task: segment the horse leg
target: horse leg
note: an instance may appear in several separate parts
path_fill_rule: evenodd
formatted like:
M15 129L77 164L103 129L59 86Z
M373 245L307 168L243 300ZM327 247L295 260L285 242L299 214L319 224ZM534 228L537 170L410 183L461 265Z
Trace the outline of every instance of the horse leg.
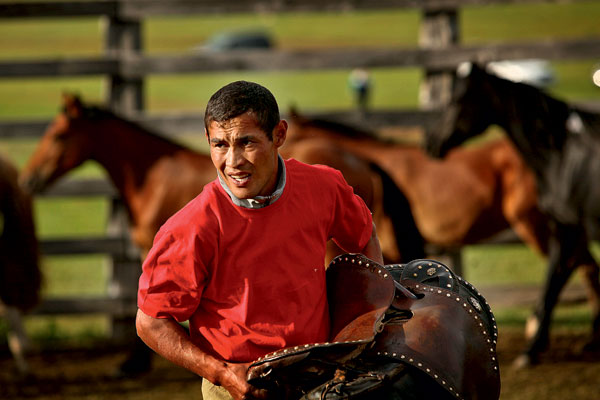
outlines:
M582 280L585 286L586 292L593 316L592 330L592 334L589 342L583 347L583 351L597 352L600 351L600 282L599 278L600 272L600 268L587 248L586 248L579 264L581 269Z
M0 302L0 316L2 316L6 319L8 326L7 340L9 348L15 360L18 372L23 376L27 376L29 373L29 367L27 362L25 359L25 353L28 347L28 339L24 329L20 311L14 307L8 306Z
M531 336L527 350L517 358L513 364L515 368L520 368L539 363L539 354L547 347L549 340L549 331L552 313L558 301L559 295L575 268L574 256L580 246L587 246L585 232L578 226L568 226L557 224L549 243L549 263L546 281L543 288L543 295L534 314L527 322L527 331L534 332Z

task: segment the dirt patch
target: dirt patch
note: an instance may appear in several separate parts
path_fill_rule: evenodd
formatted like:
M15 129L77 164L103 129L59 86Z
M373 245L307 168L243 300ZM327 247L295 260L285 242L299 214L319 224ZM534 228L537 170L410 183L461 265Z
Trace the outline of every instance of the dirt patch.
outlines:
M552 332L549 349L541 355L540 364L524 370L514 370L511 364L525 346L525 340L520 329L512 329L499 332L498 354L501 365L502 389L502 400L508 400L517 399L521 400L530 399L540 400L561 399L600 399L600 353L583 353L581 349L590 337L584 333L562 332Z
M153 371L136 379L112 379L112 372L126 357L126 351L110 350L96 351L75 350L71 351L51 351L28 358L33 375L25 380L16 377L12 361L5 355L0 362L0 399L59 399L63 400L82 399L160 399L178 400L201 399L201 382L199 378L159 357L155 357Z
M28 357L34 374L27 382L15 377L12 361L5 353L0 360L0 399L59 399L64 400L87 399L154 399L185 400L201 398L201 381L192 374L156 356L154 368L151 372L137 379L126 379L118 380L110 378L111 372L125 357L126 352L114 350L94 351L73 350L60 352L48 352ZM579 350L588 338L584 333L562 332L553 332L550 349L542 355L542 364L525 370L516 371L511 368L511 363L526 344L520 329L501 329L498 348L502 379L502 399L536 400L569 399L595 399L600 397L600 354L580 354Z

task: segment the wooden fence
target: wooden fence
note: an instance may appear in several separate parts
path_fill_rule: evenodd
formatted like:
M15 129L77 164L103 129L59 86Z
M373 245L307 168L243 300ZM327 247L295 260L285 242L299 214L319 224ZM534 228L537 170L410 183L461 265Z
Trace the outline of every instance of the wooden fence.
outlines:
M371 126L427 125L435 120L441 107L449 100L451 71L464 61L488 62L498 60L537 58L552 60L587 59L594 54L600 54L600 38L544 41L526 43L485 45L468 47L460 45L458 11L462 6L517 3L510 0L234 0L128 0L82 1L0 2L0 19L58 17L82 17L97 16L107 19L103 56L0 62L0 79L39 77L102 75L108 78L107 105L141 123L150 125L168 135L202 126L202 116L197 114L161 115L148 116L144 112L144 81L149 74L177 74L235 70L317 70L337 68L420 67L425 72L420 94L421 106L416 110L381 110L371 112L359 122L352 112L325 113L320 115L348 123L366 123ZM398 8L418 8L422 14L418 47L413 49L388 48L354 49L242 51L205 54L150 56L145 54L142 43L141 24L145 18L158 15L181 15L244 12L336 11ZM132 246L127 234L127 221L123 207L111 185L105 181L66 181L57 185L43 196L107 196L112 199L112 216L107 236L42 241L42 249L45 254L109 253L113 261L111 284L108 297L84 300L57 299L44 301L37 313L74 313L109 312L113 317L113 340L131 337L133 328L131 318L135 309L135 292L140 269L136 251ZM48 122L44 120L0 121L0 138L40 137ZM521 0L520 3L564 3L566 0Z

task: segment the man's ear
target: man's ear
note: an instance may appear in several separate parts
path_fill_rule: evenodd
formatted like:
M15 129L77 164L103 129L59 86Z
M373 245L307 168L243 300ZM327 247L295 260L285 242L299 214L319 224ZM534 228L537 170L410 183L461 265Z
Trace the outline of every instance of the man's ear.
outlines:
M280 121L276 126L273 131L273 143L274 143L276 147L281 147L284 143L286 138L288 126L287 121L283 120L280 120Z

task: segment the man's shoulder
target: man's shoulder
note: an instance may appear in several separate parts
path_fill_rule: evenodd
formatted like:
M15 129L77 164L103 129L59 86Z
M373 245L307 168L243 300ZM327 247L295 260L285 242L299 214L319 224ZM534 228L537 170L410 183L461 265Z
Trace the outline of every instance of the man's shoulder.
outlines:
M221 194L219 190L219 183L215 180L204 186L203 190L194 198L167 220L163 226L164 228L173 229L190 225L190 221L207 223L211 220L210 216L214 215L214 211L216 200Z
M339 171L329 166L321 164L307 164L292 158L285 160L287 170L294 174L299 174L311 176L315 178L332 179L339 179L343 174Z

